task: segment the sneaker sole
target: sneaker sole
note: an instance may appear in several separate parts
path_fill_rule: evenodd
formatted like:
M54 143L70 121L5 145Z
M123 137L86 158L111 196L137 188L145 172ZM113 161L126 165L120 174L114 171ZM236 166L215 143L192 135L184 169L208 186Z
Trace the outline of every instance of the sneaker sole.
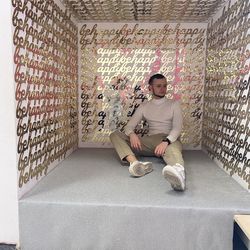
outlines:
M184 191L185 188L182 186L182 182L180 178L178 178L178 174L176 173L175 175L173 172L166 170L164 170L163 173L163 175L167 181L169 181L173 189L177 191Z
M139 177L143 176L153 171L152 164L150 163L145 165L143 164L137 165L136 167L134 166L135 167L130 166L129 169L129 171L132 176Z

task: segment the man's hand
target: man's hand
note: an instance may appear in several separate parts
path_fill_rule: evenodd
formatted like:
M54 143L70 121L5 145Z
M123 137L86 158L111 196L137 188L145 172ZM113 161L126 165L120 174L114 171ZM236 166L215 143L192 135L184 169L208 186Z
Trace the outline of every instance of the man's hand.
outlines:
M167 148L168 144L167 142L162 142L158 145L157 145L154 152L156 156L160 157L161 155L162 157L165 152Z
M137 150L139 150L137 151L142 150L141 142L139 138L135 133L132 133L129 135L130 139L130 144L132 148Z

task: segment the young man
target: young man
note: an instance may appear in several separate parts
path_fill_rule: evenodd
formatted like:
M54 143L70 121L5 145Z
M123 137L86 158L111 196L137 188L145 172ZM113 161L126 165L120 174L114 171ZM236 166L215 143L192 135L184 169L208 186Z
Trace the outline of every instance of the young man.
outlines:
M153 169L151 162L142 162L137 160L136 155L162 157L167 165L163 168L162 175L170 182L173 189L179 191L185 191L185 176L184 163L182 155L182 144L178 139L182 129L182 114L180 106L178 102L173 100L169 100L165 98L167 87L167 82L165 77L160 74L154 74L149 80L149 89L152 94L152 99L149 101L141 104L125 127L125 133L118 131L113 132L110 136L111 141L117 152L121 160L130 163L129 171L132 176L140 177L151 172ZM149 133L143 137L140 137L134 133L134 129L141 120L146 120L149 126Z

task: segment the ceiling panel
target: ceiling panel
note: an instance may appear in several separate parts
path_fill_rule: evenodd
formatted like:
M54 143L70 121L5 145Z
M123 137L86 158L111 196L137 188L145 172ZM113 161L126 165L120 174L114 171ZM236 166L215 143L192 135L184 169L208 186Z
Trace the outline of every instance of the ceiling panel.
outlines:
M134 22L138 21L143 22L169 22L173 21L194 22L206 22L222 5L227 0L61 0L61 1L75 18L79 21L91 21L114 22L119 22L128 21Z

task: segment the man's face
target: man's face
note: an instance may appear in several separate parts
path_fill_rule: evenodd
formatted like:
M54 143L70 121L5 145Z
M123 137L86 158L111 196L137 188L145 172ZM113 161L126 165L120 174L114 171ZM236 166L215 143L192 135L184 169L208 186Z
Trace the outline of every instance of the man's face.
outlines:
M167 86L167 82L165 78L161 78L163 79L154 79L152 83L149 87L149 89L152 93L156 99L163 98L166 94Z

